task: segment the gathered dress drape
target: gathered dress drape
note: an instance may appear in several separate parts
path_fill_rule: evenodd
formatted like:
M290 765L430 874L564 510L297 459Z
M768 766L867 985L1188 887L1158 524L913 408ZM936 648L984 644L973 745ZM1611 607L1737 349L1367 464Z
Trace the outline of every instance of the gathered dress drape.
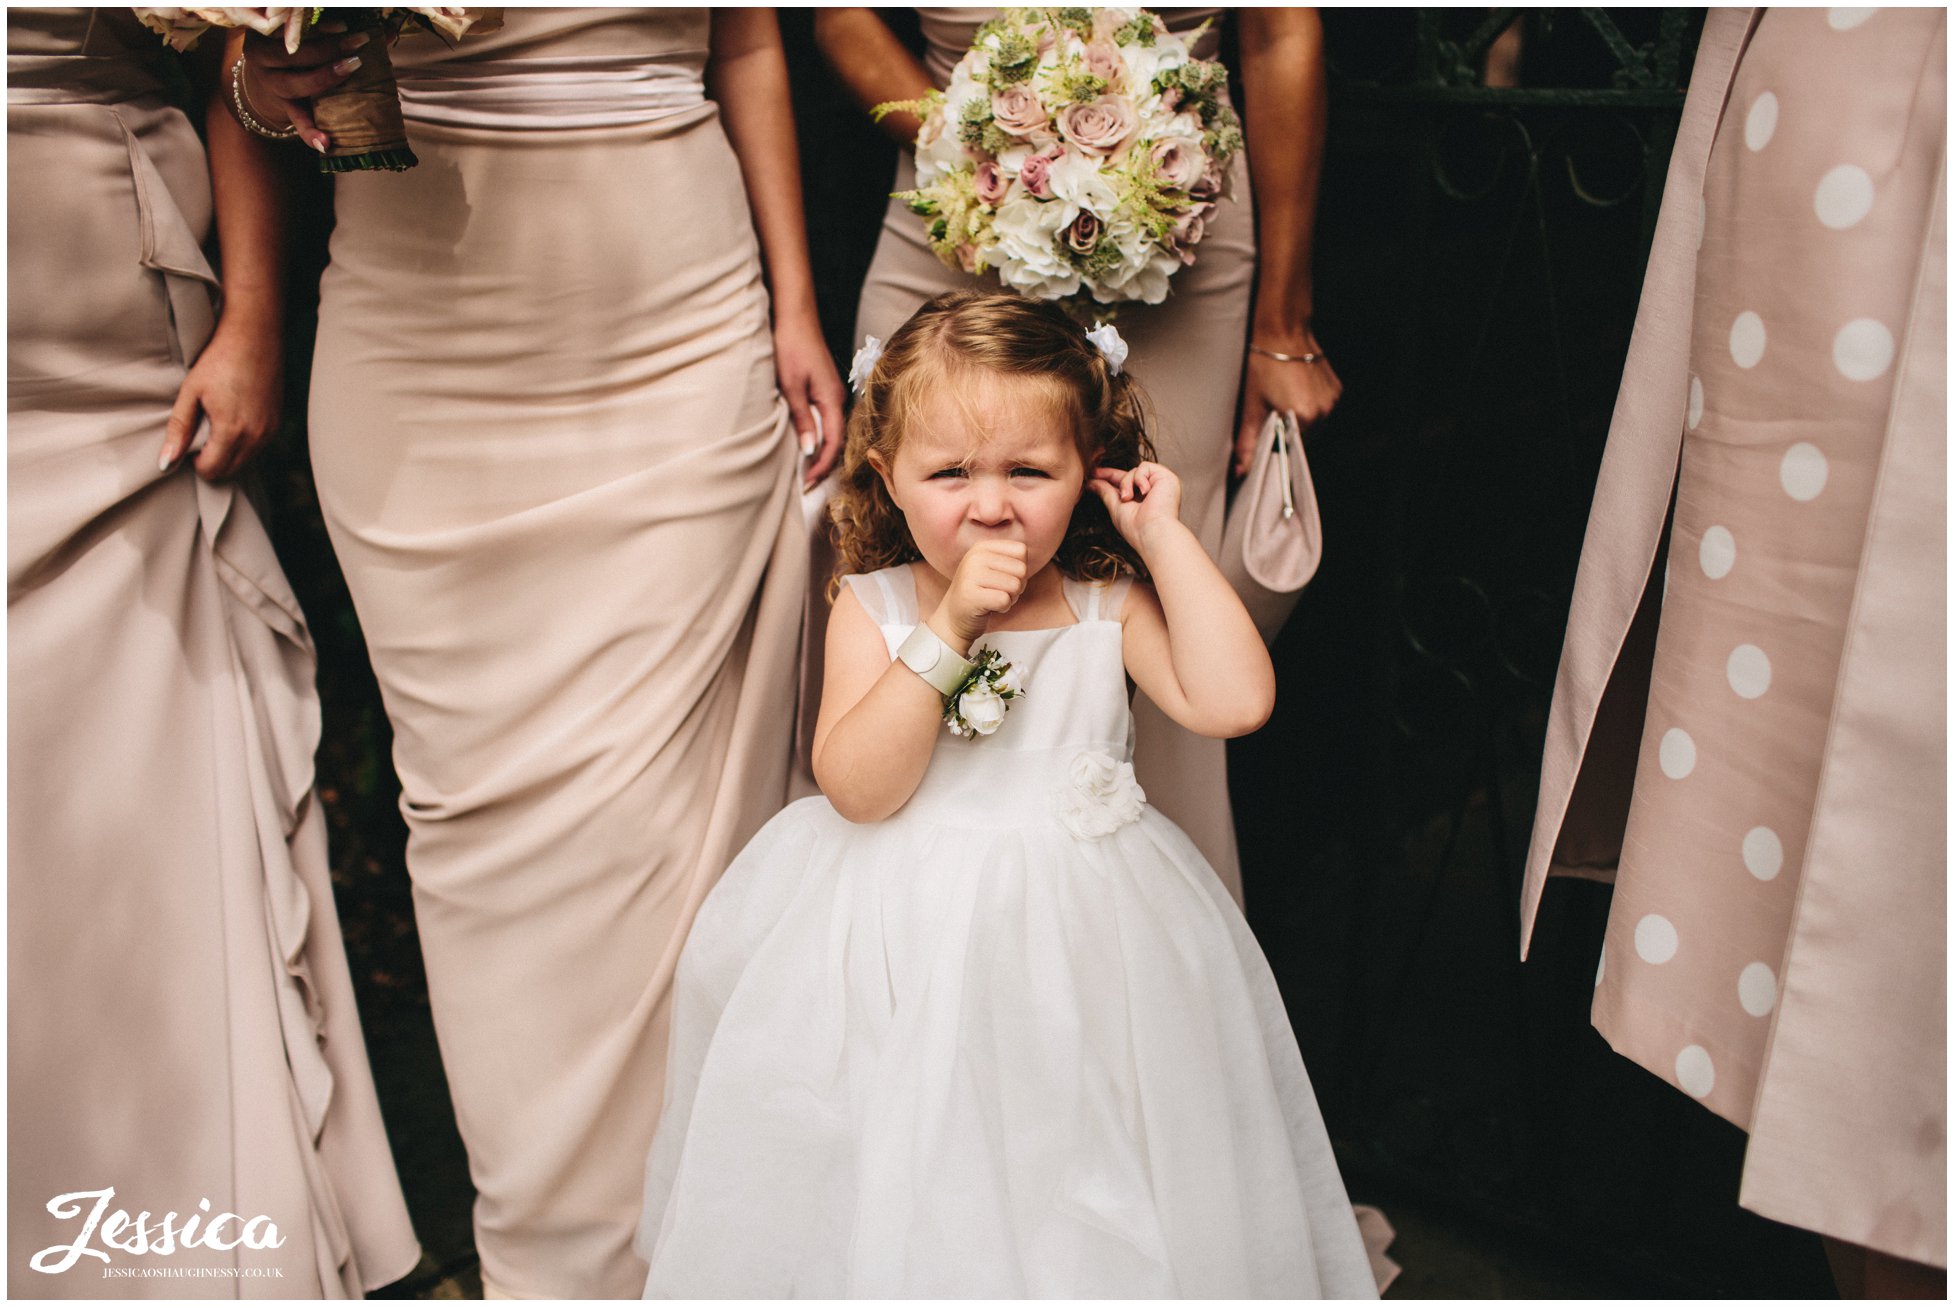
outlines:
M312 786L320 719L308 628L256 512L236 485L204 482L186 461L159 473L166 422L187 370L213 331L216 280L201 248L213 216L205 153L186 115L168 98L163 46L125 10L10 10L8 16L9 405L8 642L8 1291L15 1297L354 1297L405 1276L420 1258L375 1095L328 876L324 820ZM36 1252L81 1237L81 1219L48 1210L57 1195L110 1190L107 1209L164 1214L269 1218L283 1246L86 1257L56 1274L29 1266ZM111 1269L160 1272L109 1279Z

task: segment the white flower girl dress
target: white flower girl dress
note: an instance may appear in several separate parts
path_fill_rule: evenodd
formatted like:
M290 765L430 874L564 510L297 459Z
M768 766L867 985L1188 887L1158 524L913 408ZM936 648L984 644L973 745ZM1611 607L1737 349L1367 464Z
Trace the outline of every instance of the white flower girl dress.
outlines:
M1127 585L1065 584L1077 625L987 635L1026 687L992 736L941 739L915 795L882 823L853 825L818 796L788 806L751 841L702 906L678 967L665 1109L649 1158L639 1249L651 1264L646 1297L1375 1297L1375 1282L1278 989L1246 922L1187 836L1145 803L1130 769L1131 736L1118 609ZM903 566L845 579L895 651L918 619L912 572Z

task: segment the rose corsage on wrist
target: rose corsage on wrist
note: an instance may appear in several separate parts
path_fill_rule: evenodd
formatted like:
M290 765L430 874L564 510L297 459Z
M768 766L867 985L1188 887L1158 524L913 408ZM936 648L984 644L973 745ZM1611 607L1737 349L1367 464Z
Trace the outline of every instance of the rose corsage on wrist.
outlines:
M952 734L971 740L993 734L1002 723L1011 701L1024 696L1025 691L1010 662L1006 661L998 650L986 646L972 656L973 669L956 691L946 697L942 718Z
M908 111L923 120L915 145L915 188L896 195L925 222L929 245L946 264L976 275L993 269L1004 284L1034 298L1058 301L1081 318L1121 302L1161 303L1173 274L1194 261L1215 204L1228 193L1229 166L1245 139L1228 97L1226 68L1189 52L1193 37L1171 34L1156 14L1141 8L1010 8L983 26L942 92L876 106L875 114Z
M398 91L388 51L389 41L409 25L432 32L451 44L470 32L479 35L502 27L501 11L448 6L414 7L274 7L172 8L133 7L137 18L179 52L192 48L207 29L247 28L263 36L281 35L289 53L321 22L332 18L344 24L348 33L367 31L379 37L359 49L360 64L350 79L312 98L313 119L331 141L320 161L321 171L405 170L419 163L408 142ZM240 84L240 96L249 94Z

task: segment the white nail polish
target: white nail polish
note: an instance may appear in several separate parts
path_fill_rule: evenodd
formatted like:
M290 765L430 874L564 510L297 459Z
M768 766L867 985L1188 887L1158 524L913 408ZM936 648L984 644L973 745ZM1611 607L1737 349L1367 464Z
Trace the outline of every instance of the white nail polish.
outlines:
M160 472L167 473L174 465L175 461L166 453L159 456L158 468Z

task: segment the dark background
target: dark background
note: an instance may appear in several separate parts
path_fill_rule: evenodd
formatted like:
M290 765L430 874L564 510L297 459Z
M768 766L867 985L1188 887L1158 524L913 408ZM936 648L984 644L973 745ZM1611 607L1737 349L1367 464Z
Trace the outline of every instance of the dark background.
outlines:
M1275 650L1281 698L1269 726L1229 749L1249 919L1280 981L1354 1198L1381 1205L1400 1227L1398 1296L1826 1296L1833 1290L1817 1240L1736 1207L1744 1135L1608 1048L1587 1021L1609 890L1587 882L1556 882L1546 894L1529 963L1518 963L1517 901L1548 706L1591 493L1625 353L1660 188L1702 10L1335 10L1326 15L1333 104L1316 250L1318 333L1346 388L1340 409L1308 442L1327 544L1323 565ZM412 912L387 722L311 489L303 424L312 313L330 225L330 187L299 171L287 432L261 464L275 538L318 640L325 725L318 779L332 829L335 888L380 1090L409 1202L434 1264L400 1291L431 1294L472 1262L467 1171L435 1050ZM817 286L832 349L846 367L856 297L871 255L896 157L820 65L808 11L785 11ZM1520 89L1483 88L1480 55L1509 18L1524 30Z

